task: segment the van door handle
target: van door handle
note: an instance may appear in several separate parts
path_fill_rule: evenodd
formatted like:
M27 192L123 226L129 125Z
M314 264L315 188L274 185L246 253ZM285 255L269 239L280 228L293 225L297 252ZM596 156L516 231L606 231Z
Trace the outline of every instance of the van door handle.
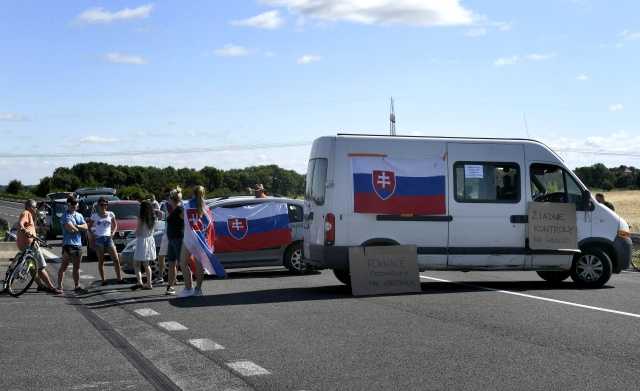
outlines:
M511 215L510 218L510 222L513 224L527 224L528 222L528 215Z

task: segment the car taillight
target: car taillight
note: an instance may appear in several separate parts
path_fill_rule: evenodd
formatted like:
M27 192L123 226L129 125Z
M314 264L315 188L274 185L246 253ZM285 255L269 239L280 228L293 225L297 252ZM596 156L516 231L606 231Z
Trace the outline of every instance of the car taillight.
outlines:
M330 213L328 213L325 217L325 245L333 245L335 241L335 218L334 214Z

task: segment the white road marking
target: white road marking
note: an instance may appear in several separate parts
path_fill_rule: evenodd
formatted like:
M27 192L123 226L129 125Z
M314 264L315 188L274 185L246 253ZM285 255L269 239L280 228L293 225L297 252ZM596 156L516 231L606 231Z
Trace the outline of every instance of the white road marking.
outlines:
M158 326L165 329L165 330L172 331L178 331L187 330L188 328L177 322L173 321L169 321L167 322L160 322L159 321Z
M159 313L152 309L148 308L140 308L142 309L137 309L133 311L142 317L155 316L159 315Z
M136 299L126 299L122 300L118 300L116 301L120 304L124 304L135 303L136 301Z
M236 362L232 362L225 364L229 367L243 376L250 376L267 375L271 373L267 370L250 361L238 361Z
M579 308L587 309L609 313L637 318L640 318L640 314L631 313L627 312L592 306L571 302L559 300L515 292L511 291L494 289L477 285L462 283L464 282L456 282L448 280L420 275L420 278L430 280L455 284L484 290L497 292L516 296L539 300L544 301L571 306Z
M188 342L193 346L202 351L208 351L221 350L226 349L221 345L220 345L209 339L203 338L201 339L190 339Z
M95 279L95 277L91 275L81 275L80 278L82 280L90 280Z

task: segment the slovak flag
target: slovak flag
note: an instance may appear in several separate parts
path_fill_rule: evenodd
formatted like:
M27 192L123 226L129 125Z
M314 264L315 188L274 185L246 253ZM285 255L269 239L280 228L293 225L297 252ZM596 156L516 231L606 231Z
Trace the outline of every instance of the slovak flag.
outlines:
M196 201L193 199L183 203L185 228L184 233L183 244L192 256L200 263L207 274L214 274L220 277L224 277L226 273L224 268L214 253L214 243L215 239L214 222L212 214L209 208L205 204L204 209L204 215L198 217Z
M274 201L231 208L218 207L213 210L215 222L216 239L215 244L217 252L251 251L279 247L290 243L292 239L291 230L289 226L288 207L286 203Z
M353 184L354 194L354 213L391 214L441 215L446 213L445 182L445 166L443 158L419 159L396 159L374 156L353 156L352 161Z

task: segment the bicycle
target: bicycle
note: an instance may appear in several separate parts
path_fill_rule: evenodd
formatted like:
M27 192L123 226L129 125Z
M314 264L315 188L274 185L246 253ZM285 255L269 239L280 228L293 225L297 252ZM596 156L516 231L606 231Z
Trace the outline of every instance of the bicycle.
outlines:
M48 247L47 243L43 240L34 236L32 242L29 247L25 250L16 254L13 261L9 266L6 272L3 287L3 292L8 292L12 297L17 297L21 295L29 289L35 280L37 273L37 255L38 247Z
M633 235L632 237L633 247L632 251L631 264L630 266L632 270L636 271L640 271L640 237L638 236Z

